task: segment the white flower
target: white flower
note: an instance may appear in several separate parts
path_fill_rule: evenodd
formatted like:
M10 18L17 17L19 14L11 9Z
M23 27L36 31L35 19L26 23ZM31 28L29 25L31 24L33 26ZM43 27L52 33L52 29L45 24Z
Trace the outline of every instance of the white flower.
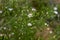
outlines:
M53 12L56 14L58 14L58 12L56 11Z
M4 7L7 8L9 7Z
M12 32L12 33L8 35L10 37L14 35L14 32Z
M21 37L18 38L21 39Z
M31 14L28 14L29 19L30 18L34 16L30 13Z
M50 30L49 26L47 29L48 30Z
M29 12L28 8L27 11L28 12Z
M36 11L36 9L34 8L32 8L32 11Z
M24 34L23 32L22 35Z
M4 11L0 10L0 14L1 13Z
M57 10L57 7L54 7L54 10Z
M11 11L14 9L12 8L7 9L10 11Z
M46 26L49 26L47 25L49 24L45 23Z
M3 36L3 34L0 34L0 36Z
M53 31L49 31L50 35L52 32Z
M7 35L10 37L11 37L11 34Z
M5 30L8 28L4 27L2 28Z
M32 26L32 24L30 23L28 23L28 26Z
M14 35L14 32L12 32L11 35Z
M48 12L45 13L48 14Z
M54 35L53 38L56 38L56 35Z

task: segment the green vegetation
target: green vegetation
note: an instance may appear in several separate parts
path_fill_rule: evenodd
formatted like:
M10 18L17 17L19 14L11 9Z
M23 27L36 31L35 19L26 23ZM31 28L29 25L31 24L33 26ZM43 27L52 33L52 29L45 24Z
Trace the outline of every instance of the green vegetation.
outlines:
M34 0L36 1L30 0L32 1L28 0L0 0L0 40L60 40L60 5L54 6L54 4L51 5L49 2L49 1L44 2L44 0L36 0L38 1Z

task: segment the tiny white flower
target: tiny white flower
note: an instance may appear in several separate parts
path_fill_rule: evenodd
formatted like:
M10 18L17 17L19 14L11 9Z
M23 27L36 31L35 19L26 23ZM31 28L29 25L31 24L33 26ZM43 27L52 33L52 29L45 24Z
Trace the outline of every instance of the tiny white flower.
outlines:
M20 11L23 13L24 11L25 10Z
M10 37L14 35L13 31L12 33L8 35Z
M32 24L30 23L28 23L28 26L32 26Z
M56 38L56 35L54 35L53 38Z
M57 7L54 7L54 10L57 10Z
M56 14L58 14L58 12L56 11L53 12Z
M52 32L53 31L49 31L51 35Z
M34 16L30 13L31 14L28 14L29 19L30 18Z
M4 7L7 8L9 7Z
M36 11L36 9L34 8L32 8L32 11Z
M12 8L7 9L10 11L11 11L14 9Z
M22 35L24 34L23 32Z
M10 37L11 37L11 34L7 35Z
M26 11L29 12L29 10Z
M48 12L45 13L48 14Z
M49 26L47 29L48 30L50 30Z
M18 38L21 39L21 37Z
M3 36L3 34L0 34L0 36Z
M49 24L45 23L46 26L49 26L47 25Z
M4 11L0 10L0 14L1 13Z
M13 33L10 34L13 35L14 35L14 31Z
M5 30L8 28L4 27L2 28Z

